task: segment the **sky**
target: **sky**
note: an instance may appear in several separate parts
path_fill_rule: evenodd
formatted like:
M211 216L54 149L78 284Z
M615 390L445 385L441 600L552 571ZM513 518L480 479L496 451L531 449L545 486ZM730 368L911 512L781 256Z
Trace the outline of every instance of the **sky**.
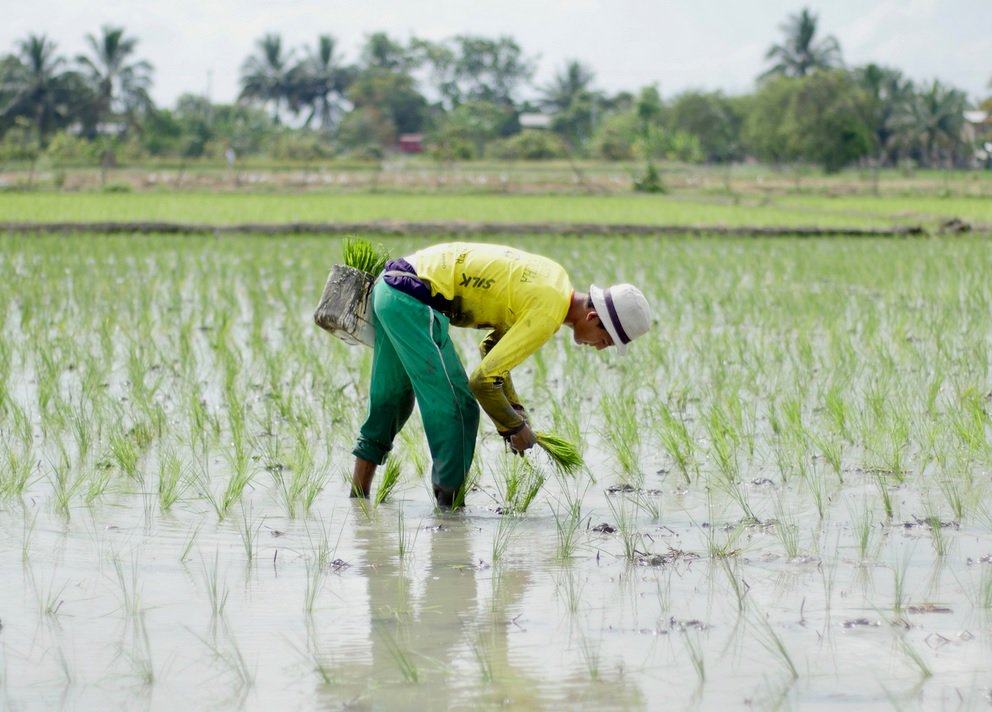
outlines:
M319 34L333 35L346 62L356 62L367 35L380 30L403 43L413 36L438 41L464 34L488 37L511 36L537 64L533 85L519 97L531 98L573 59L593 69L595 88L611 93L656 84L666 100L688 89L719 90L731 95L752 92L755 78L769 66L764 53L783 37L780 25L806 6L819 17L818 35L833 35L839 41L846 66L857 66L873 62L901 70L909 78L922 83L938 79L965 91L973 102L992 96L992 0L832 0L817 4L780 0L429 0L157 0L1 0L9 9L0 13L0 53L14 52L18 41L32 34L46 34L57 43L59 52L70 59L86 50L85 35L98 33L103 25L121 26L138 40L137 56L154 64L152 97L159 106L171 107L184 92L205 95L220 103L235 101L239 90L239 68L265 33L279 33L287 47L315 46Z

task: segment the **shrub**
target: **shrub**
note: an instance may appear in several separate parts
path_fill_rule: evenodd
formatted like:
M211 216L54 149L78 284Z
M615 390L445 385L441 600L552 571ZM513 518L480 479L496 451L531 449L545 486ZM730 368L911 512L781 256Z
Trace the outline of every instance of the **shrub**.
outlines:
M547 160L568 157L567 149L560 137L552 133L536 130L525 130L516 135L494 144L492 148L492 153L494 158L510 160Z
M73 164L84 165L92 164L96 158L97 149L90 141L63 131L55 134L49 143L45 153L54 164L61 165L69 165Z

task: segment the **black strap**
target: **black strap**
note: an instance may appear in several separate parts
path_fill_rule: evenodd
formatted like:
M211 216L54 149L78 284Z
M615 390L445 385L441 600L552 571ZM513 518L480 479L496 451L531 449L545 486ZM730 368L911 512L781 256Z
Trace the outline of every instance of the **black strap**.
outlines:
M613 324L617 334L623 344L629 343L631 339L628 337L621 324L612 297L610 289L603 290L609 316Z

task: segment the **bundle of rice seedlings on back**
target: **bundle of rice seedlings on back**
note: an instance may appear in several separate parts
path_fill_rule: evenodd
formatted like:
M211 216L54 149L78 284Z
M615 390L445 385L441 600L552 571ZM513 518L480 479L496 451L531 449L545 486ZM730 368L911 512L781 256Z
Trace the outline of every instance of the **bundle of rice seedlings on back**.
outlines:
M555 467L560 473L572 475L584 466L583 459L577 447L571 442L554 434L542 432L535 432L537 442L547 453Z
M375 277L380 274L389 258L388 253L380 243L376 249L369 240L358 238L345 238L343 245L343 256L345 265L367 273Z

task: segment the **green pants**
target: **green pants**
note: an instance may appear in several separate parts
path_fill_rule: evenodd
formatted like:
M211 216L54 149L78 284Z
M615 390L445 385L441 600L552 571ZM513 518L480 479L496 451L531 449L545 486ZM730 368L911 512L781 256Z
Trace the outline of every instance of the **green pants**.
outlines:
M472 462L479 423L479 406L468 385L468 379L449 336L449 322L446 317L409 295L379 281L372 291L372 309L375 337L368 413L353 453L357 457L379 464L384 462L396 436L412 412L414 398L418 403L432 458L432 480L434 484L452 492L463 484Z

